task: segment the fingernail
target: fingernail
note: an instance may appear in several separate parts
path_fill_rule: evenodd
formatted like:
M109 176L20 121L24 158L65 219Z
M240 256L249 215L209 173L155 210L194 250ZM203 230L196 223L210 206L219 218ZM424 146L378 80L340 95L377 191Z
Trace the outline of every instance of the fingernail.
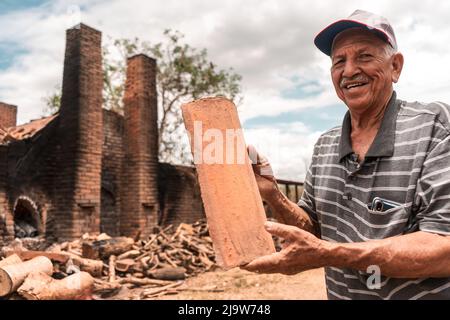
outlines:
M265 222L264 226L266 230L270 230L272 226L271 222Z

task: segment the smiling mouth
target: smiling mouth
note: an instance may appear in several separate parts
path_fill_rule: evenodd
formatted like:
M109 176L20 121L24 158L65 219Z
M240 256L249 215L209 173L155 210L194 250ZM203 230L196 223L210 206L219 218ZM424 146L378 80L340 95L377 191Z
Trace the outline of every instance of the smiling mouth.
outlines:
M368 84L366 83L361 82L359 83L353 83L342 86L344 89L351 90L357 88L362 87Z

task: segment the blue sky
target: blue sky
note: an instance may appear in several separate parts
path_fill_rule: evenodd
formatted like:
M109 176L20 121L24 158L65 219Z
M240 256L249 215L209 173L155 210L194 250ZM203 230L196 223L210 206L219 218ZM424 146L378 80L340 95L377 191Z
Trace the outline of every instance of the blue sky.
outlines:
M244 128L249 129L274 126L280 126L282 129L282 124L303 123L308 130L323 132L333 127L340 125L347 109L344 104L335 104L337 105L328 106L306 111L297 111L283 112L275 116L259 116L248 119L243 124Z
M81 21L101 31L105 42L109 38L138 38L155 43L161 41L163 30L170 28L184 33L186 42L197 48L206 48L212 61L224 69L231 67L243 77L242 85L244 100L238 109L247 142L256 145L271 161L278 176L302 181L310 160L314 144L320 133L341 123L346 108L336 96L329 75L330 60L313 46L313 37L325 26L337 19L346 17L356 9L366 9L386 16L394 26L399 46L405 57L405 66L396 90L401 99L412 101L450 101L449 52L450 26L448 20L450 1L398 0L350 0L338 2L331 0L226 0L191 0L187 1L171 0L70 0L28 0L22 1L0 0L0 101L18 105L20 124L42 116L45 105L42 98L50 94L61 81L66 30Z
M0 43L0 70L4 69L8 69L14 62L17 58L19 56L27 53L26 49L21 48L19 44L12 42L2 42L4 43Z
M5 42L0 43L0 70L9 68L17 57L21 55L26 53L25 49L21 47L20 43L12 42ZM25 0L21 1L11 0L0 0L0 16L5 14L9 14L13 12L40 6L47 1L45 0Z
M26 55L29 51L25 47L23 43L12 38L13 39L4 40L0 42L0 70L4 70L9 68L15 63L17 63L21 56ZM50 1L48 0L23 0L19 1L15 0L0 0L0 20L2 16L7 16L16 13L20 14L20 12L27 11L38 8L44 5Z
M0 3L0 14L9 13L13 11L21 10L30 8L31 7L36 7L48 1L46 0L19 0L21 1L13 0L1 0Z

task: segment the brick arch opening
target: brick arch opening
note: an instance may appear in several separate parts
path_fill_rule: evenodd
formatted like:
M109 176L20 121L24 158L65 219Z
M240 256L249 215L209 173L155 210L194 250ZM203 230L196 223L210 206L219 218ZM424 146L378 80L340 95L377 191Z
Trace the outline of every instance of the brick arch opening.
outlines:
M16 238L37 237L43 233L43 223L42 218L37 205L33 200L25 196L20 196L16 201L14 207L14 230Z

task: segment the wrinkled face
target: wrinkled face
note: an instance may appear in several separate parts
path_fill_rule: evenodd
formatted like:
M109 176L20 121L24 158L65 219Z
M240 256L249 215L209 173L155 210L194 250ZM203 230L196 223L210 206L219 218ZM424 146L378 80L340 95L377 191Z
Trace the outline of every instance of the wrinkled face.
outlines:
M367 30L355 29L350 29L339 34L334 41L331 58L332 58L331 76L338 97L352 110L365 110L369 108L376 107L386 103L392 93L392 83L397 82L400 75L403 64L403 58L401 54L389 50L389 45Z

